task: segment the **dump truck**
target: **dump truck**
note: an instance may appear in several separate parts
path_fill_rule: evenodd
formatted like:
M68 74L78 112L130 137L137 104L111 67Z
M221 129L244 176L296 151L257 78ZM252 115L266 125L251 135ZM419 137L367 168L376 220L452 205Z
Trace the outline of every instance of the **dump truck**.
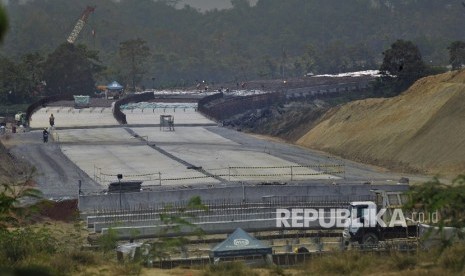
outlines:
M389 192L381 190L372 190L375 194L375 201L361 201L351 202L349 208L350 216L343 231L343 237L346 245L355 242L361 245L368 246L376 246L381 241L404 238L419 238L419 223L413 220L410 216L406 216L402 210L402 205L407 202L407 196L401 192Z

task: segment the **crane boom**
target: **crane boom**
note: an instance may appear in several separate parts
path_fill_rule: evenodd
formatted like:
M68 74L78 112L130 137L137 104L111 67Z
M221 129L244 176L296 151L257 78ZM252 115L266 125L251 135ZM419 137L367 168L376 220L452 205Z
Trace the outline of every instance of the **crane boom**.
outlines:
M69 42L67 43L73 44L84 26L89 16L95 9L95 7L87 6L86 8L77 22L67 40Z

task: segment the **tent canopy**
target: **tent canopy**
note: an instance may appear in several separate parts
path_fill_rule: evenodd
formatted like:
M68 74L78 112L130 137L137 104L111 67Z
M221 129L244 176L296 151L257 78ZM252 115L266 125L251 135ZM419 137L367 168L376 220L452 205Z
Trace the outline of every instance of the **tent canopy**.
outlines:
M112 90L119 90L123 89L123 85L122 87L118 82L114 81L113 82L107 85L107 89Z
M211 250L211 254L213 258L226 257L234 257L256 255L263 255L272 254L272 248L263 244L263 243L252 236L240 228L237 228L226 240L216 246Z

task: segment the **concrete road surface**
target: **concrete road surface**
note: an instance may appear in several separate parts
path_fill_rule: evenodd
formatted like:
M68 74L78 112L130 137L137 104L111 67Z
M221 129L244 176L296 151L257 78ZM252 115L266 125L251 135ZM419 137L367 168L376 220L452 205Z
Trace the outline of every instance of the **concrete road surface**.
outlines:
M31 127L38 128L47 127L49 114L54 113L56 127L51 130L52 136L49 143L41 143L41 129L14 135L15 145L12 150L15 156L27 160L41 172L35 177L39 187L48 198L77 197L79 179L84 192L100 192L106 189L110 182L117 182L116 174L123 174L123 180L142 180L144 186L160 186L184 185L193 186L201 184L217 185L231 181L260 182L283 182L315 180L343 182L343 178L360 181L396 181L403 175L387 172L378 168L334 158L328 155L292 145L260 138L233 130L220 127L191 108L172 110L175 117L175 131L167 131L159 127L159 114L168 114L167 110L125 110L128 120L128 126L119 126L111 113L111 108L86 108L78 110L68 107L51 107L41 109L32 116Z

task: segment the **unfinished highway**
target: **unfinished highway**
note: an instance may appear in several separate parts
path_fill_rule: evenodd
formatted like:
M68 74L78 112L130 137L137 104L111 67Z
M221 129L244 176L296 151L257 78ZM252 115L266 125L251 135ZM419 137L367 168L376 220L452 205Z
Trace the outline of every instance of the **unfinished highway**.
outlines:
M88 219L88 226L98 233L104 233L110 227L118 231L119 237L125 237L135 229L143 236L149 237L155 235L160 228L159 213L167 206L174 205L183 209L187 201L197 195L212 210L200 215L196 223L207 233L227 233L238 227L251 231L274 230L275 209L286 207L344 206L352 200L372 197L372 189L399 191L408 190L408 185L397 183L403 175L388 172L380 168L360 164L264 137L260 137L225 128L201 114L196 103L141 103L122 106L126 124L122 125L115 119L112 107L104 106L75 109L66 105L41 107L32 114L30 121L31 131L15 134L16 145L10 150L16 157L29 161L39 172L35 177L36 184L46 198L57 200L78 197L78 206L82 217ZM42 130L49 127L48 119L52 113L55 118L55 126L51 131L51 139L47 144L41 141ZM143 183L135 190L122 192L122 181L127 188L126 183ZM121 190L115 192L109 189L110 184Z
M303 183L316 180L321 183L332 183L348 181L365 182L395 183L401 176L397 174L389 173L381 169L331 157L322 153L284 143L261 138L218 126L198 112L195 104L176 108L176 104L171 103L169 107L148 109L135 108L124 110L128 121L128 125L121 125L113 118L111 107L106 107L75 109L69 106L45 107L38 110L31 116L30 127L35 130L15 135L18 143L11 151L19 158L29 160L39 171L36 182L47 198L78 197L78 183L81 182L81 193L88 194L103 192L107 189L109 183L118 181L117 175L122 174L125 181L143 181L142 187L148 190L167 189L167 187L200 187L224 185L267 183ZM49 143L41 143L41 129L48 126L48 118L52 113L55 117L55 127L51 132L52 138ZM174 116L175 130L160 129L160 115L170 115Z

